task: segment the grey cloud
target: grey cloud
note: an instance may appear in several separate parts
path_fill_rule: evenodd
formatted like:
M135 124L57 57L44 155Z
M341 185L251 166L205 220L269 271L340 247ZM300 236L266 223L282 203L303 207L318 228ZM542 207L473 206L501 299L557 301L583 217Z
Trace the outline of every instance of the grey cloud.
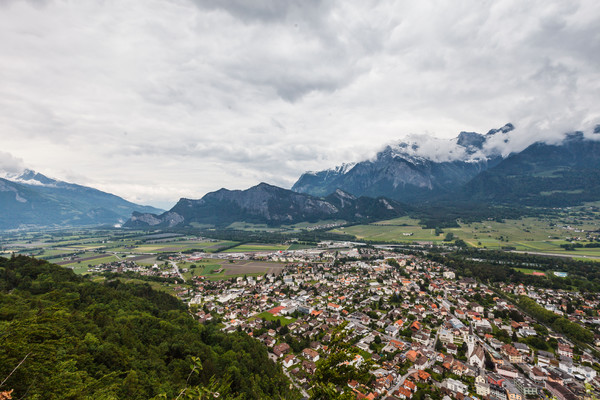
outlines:
M492 2L461 0L455 2L335 1L133 1L127 2L40 2L3 1L0 16L0 139L4 150L33 163L30 167L61 179L67 177L137 199L166 202L181 196L196 197L220 187L243 188L263 180L288 186L305 170L317 170L370 157L383 145L412 134L451 138L462 130L484 132L510 120L517 128L509 141L496 143L505 151L521 148L536 140L558 141L566 131L581 130L589 133L600 120L597 104L600 91L600 4L592 1L532 1L504 0ZM439 142L432 138L422 150L439 154Z
M283 2L273 1L247 2L241 1L200 1L194 2L202 8L223 10L243 21L268 22L269 30L248 28L242 34L246 39L229 49L237 56L228 58L219 64L230 78L271 89L284 100L294 102L313 91L332 92L348 85L361 74L369 70L369 63L360 63L361 59L380 50L384 40L387 26L382 26L377 22L370 22L366 19L346 19L343 8L333 2L309 1L297 1Z
M25 168L25 164L23 159L14 156L8 152L0 151L0 174L4 173L5 174L17 174L22 172Z

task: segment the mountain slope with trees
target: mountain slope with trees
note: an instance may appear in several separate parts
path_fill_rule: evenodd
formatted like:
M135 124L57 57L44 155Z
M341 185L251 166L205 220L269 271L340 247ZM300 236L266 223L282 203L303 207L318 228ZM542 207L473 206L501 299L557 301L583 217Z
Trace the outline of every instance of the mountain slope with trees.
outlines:
M153 290L147 285L124 284L118 281L95 283L64 268L28 257L20 256L10 259L0 258L0 381L8 377L1 390L14 390L12 398L48 399L149 399L162 394L174 399L184 387L210 385L212 379L229 386L232 395L241 394L246 399L295 398L295 393L289 391L289 382L280 369L268 357L266 349L257 341L242 333L224 334L215 326L198 324L188 313L184 304L170 295ZM201 368L190 374L196 356Z
M558 207L578 205L584 202L600 200L600 140L586 140L581 132L569 134L561 144L535 143L524 150L507 158L496 166L481 173L468 183L456 193L455 199L507 204L514 204L538 207Z

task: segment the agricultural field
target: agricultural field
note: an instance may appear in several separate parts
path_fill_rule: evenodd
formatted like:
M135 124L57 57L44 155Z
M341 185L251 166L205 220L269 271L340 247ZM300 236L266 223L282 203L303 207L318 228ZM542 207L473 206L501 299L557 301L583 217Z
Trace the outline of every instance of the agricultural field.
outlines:
M246 244L238 246L239 242L195 237L169 233L149 234L142 232L129 232L113 231L109 232L83 231L70 234L66 233L56 235L28 233L10 236L0 237L0 251L8 256L13 252L36 256L70 269L79 274L90 274L89 267L119 261L134 262L138 265L148 267L156 264L162 266L166 261L164 256L187 252L202 251L213 253L229 249L230 253L287 250L288 245L266 244ZM228 279L243 276L261 276L267 273L279 274L285 264L271 262L204 258L195 262L177 261L178 266L185 280L201 275L210 280ZM141 279L157 287L166 284Z
M296 250L300 250L313 249L318 246L314 245L307 245L299 243L292 243L288 248L287 250L291 251Z
M360 240L380 241L389 242L402 242L406 243L419 242L441 242L444 238L444 234L436 235L434 229L424 229L418 225L418 220L407 217L403 217L390 220L381 221L366 225L357 225L333 229L331 232L343 234L348 234L356 236Z
M155 255L148 255L144 256L128 257L125 259L129 261L134 261L138 264L144 266L153 266L154 264L158 264L162 262L163 261L159 261Z
M331 232L355 235L359 240L405 243L423 243L442 244L447 235L451 234L453 240L460 239L465 241L469 246L490 249L509 249L522 252L576 256L585 259L600 258L600 248L578 248L574 250L567 250L560 246L571 243L589 243L588 234L597 237L600 226L600 213L591 211L586 206L564 210L553 217L525 218L500 222L491 220L482 222L468 223L460 223L458 228L445 228L438 234L432 229L422 229L417 220L406 217L363 225L358 225L333 229Z
M64 259L60 261L53 261L55 264L63 266L72 266L76 264L95 265L106 262L111 262L109 261L102 261L106 259L111 259L111 261L115 261L119 259L112 254L105 253L101 254L86 253L77 257L72 257L68 259Z
M209 245L204 248L205 252L209 253L213 253L221 251L220 250L228 248L238 244L238 242L230 241L215 241L210 243L209 244Z
M145 232L127 231L108 231L83 230L75 232L37 233L33 232L8 234L0 236L0 255L9 256L14 253L28 255L44 259L63 266L74 267L76 271L88 266L119 260L135 261L143 265L154 265L157 261L156 257L163 253L178 253L188 251L197 251L216 252L220 250L237 244L237 242L215 240L170 233L149 235Z
M133 253L168 253L188 251L205 251L209 252L218 250L220 247L224 247L230 245L229 242L225 242L204 240L190 240L164 241L148 243L141 243L137 242L132 244L110 249L113 251ZM228 243L225 246L224 243Z

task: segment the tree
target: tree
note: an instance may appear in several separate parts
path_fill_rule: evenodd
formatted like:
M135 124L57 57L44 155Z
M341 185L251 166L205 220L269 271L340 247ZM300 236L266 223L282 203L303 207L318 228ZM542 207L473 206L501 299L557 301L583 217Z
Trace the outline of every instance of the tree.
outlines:
M441 340L437 340L436 344L435 345L435 349L437 352L441 352L443 349L443 342L442 344Z
M357 397L350 391L345 391L341 392L337 389L335 385L331 383L325 384L319 384L315 385L312 389L312 393L311 400L353 400Z
M492 371L495 370L495 364L492 360L488 352L485 352L485 368Z
M320 359L317 363L317 368L313 377L313 386L311 399L318 400L347 400L354 399L356 395L347 387L347 382L351 380L355 380L364 384L368 382L371 378L369 370L373 363L369 361L363 362L361 366L357 368L347 362L352 361L357 352L345 339L347 333L343 332L348 322L345 322L334 329L329 347L330 347L330 355L324 359Z
M457 239L455 242L455 246L462 248L467 248L468 246L468 245L465 241L461 239Z
M464 359L467 355L468 350L468 346L466 342L463 342L461 346L458 351L458 357Z
M0 392L13 389L12 398L85 398L104 399L125 398L133 400L151 399L163 392L168 399L174 399L183 388L188 388L178 399L184 399L197 388L195 399L206 398L206 388L211 391L211 378L225 400L243 394L244 399L297 398L297 393L289 388L289 380L269 358L265 347L244 333L224 334L216 323L199 325L180 300L166 293L153 290L148 284L132 284L113 279L101 284L75 274L71 270L28 257L16 257L10 260L0 257L0 323L4 333L0 350ZM192 356L202 359L202 367L190 375ZM231 397L219 388L221 383L230 388ZM14 369L23 360L23 367ZM29 351L33 356L25 359Z
M517 322L523 322L524 320L523 316L522 315L519 311L512 309L514 310L510 310L509 315L509 317L513 320Z

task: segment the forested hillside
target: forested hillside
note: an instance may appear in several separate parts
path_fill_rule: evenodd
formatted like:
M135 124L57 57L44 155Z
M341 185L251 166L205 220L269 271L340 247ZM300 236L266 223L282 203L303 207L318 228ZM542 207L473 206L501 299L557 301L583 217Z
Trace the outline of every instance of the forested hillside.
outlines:
M269 360L266 349L255 340L244 334L224 334L215 327L199 325L188 313L184 305L174 297L154 290L146 285L125 284L118 281L95 283L66 269L36 259L20 256L10 259L0 258L0 382L6 380L0 388L0 392L13 389L13 399L149 399L162 394L170 399L176 397L184 387L207 386L211 380L230 388L231 395L240 395L243 399L295 398L297 394L289 392L289 383L278 367ZM201 364L192 374L193 357L198 357Z

